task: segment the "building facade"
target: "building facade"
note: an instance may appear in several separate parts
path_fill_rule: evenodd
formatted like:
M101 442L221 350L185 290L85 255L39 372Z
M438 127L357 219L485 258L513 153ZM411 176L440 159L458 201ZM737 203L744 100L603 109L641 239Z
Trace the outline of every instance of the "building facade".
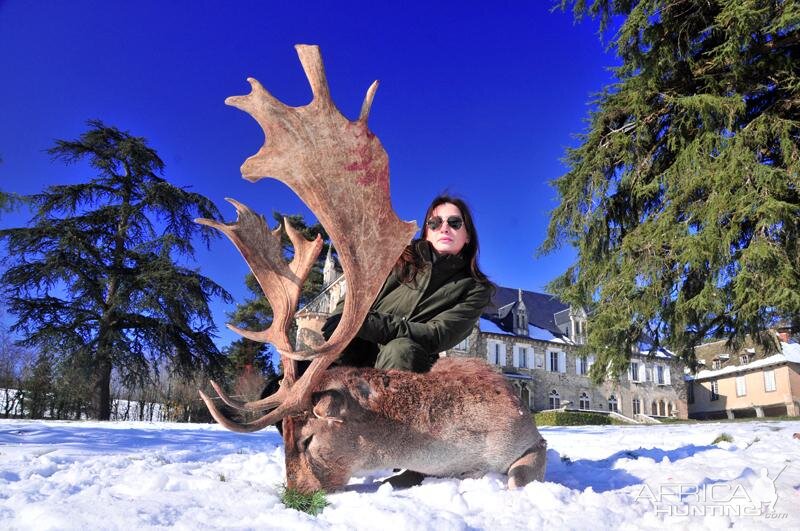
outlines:
M711 419L780 416L800 416L800 345L792 337L791 328L779 328L772 332L779 348L779 353L768 353L748 338L740 349L732 349L723 341L708 343L700 346L695 349L700 369L690 380L688 402L690 417L700 419Z
M617 413L634 420L643 421L665 417L687 418L686 388L683 365L666 350L655 353L641 352L632 355L628 373L617 379L609 379L600 385L592 383L588 375L594 362L593 356L581 357L577 348L584 343L586 334L586 314L581 310L568 307L550 295L500 287L469 337L444 355L458 357L480 357L498 368L517 390L522 401L532 411L564 408L568 409Z

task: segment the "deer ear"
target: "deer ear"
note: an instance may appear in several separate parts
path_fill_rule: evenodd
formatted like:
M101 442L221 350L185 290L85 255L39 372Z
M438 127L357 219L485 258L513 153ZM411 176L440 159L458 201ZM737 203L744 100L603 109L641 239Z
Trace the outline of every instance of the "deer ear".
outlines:
M343 415L345 411L345 402L343 394L337 390L327 390L312 394L313 413L317 418L340 419Z

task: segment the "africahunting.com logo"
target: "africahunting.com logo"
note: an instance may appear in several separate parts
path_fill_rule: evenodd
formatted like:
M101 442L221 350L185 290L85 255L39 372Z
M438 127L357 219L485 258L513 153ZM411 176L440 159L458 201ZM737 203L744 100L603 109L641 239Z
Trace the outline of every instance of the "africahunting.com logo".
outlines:
M776 511L776 505L779 498L775 483L788 465L770 479L767 468L762 468L758 478L746 484L735 481L701 483L697 484L687 483L666 483L655 486L645 484L633 498L638 501L647 500L651 502L657 515L670 516L740 516L779 519L787 518L789 514Z

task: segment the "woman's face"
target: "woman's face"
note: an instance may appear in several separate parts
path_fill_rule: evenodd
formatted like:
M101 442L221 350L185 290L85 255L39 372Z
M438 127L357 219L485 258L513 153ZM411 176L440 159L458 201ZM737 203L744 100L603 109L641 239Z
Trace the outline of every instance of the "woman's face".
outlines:
M445 203L437 206L433 211L430 218L426 221L425 239L430 242L436 251L440 254L457 254L462 250L465 244L469 242L469 236L460 211L458 207L450 203ZM450 224L460 225L458 229L453 228ZM432 228L438 224L438 228Z

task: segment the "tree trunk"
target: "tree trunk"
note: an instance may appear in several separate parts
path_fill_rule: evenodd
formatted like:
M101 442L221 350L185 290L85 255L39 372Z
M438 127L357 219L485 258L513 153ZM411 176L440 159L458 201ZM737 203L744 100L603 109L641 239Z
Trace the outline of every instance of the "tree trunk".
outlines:
M106 357L99 359L92 375L91 390L91 409L90 414L93 419L106 421L110 419L111 408L110 391L112 364Z

